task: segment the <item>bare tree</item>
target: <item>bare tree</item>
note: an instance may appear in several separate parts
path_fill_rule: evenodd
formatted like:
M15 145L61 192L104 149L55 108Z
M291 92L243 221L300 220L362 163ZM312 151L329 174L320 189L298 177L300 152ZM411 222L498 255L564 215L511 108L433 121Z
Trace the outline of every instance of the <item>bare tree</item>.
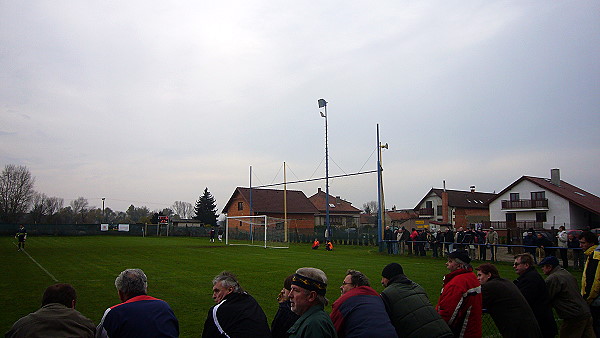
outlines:
M85 214L88 210L88 206L89 204L87 199L83 197L79 197L75 200L71 201L70 205L75 216L76 218L78 214L80 217L80 219L83 223L85 220Z
M44 193L34 192L32 199L32 204L30 212L30 215L34 223L42 223L44 217L48 215L48 197Z
M378 205L376 201L371 201L363 204L363 209L366 214L373 214L377 212L378 210Z
M48 213L49 217L55 214L62 208L63 208L64 200L63 198L55 197L51 197L46 200L47 205L46 209Z
M35 179L26 167L9 164L5 166L0 177L0 220L7 222L17 222L22 215L27 211L34 193L33 189L34 185Z
M194 209L192 204L188 202L179 201L175 201L172 207L173 211L183 219L187 219L192 217Z

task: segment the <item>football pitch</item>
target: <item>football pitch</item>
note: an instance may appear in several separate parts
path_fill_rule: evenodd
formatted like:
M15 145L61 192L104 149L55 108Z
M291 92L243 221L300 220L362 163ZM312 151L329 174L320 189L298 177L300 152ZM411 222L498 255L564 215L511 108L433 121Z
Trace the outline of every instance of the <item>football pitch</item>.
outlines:
M233 271L237 276L242 287L257 299L268 317L269 325L278 308L276 298L282 287L283 279L300 267L318 267L327 274L329 281L327 296L331 303L325 310L331 312L331 305L340 295L339 287L348 268L360 270L370 278L371 286L379 292L383 290L380 273L384 266L393 261L400 263L408 277L424 287L431 301L435 306L442 284L442 276L447 273L444 258L393 256L378 253L376 247L351 246L337 245L333 251L311 250L310 244L291 244L289 249L267 249L260 247L238 246L226 246L222 243L211 243L205 238L167 237L85 236L81 237L30 237L27 241L26 252L18 252L15 238L2 236L0 245L2 254L0 288L0 333L4 334L17 319L39 308L42 294L46 287L57 282L73 284L78 294L77 309L97 324L107 308L120 302L114 284L115 277L125 268L142 268L148 277L148 293L169 303L179 320L181 337L200 336L208 309L214 304L212 300L212 278L223 270ZM512 267L505 263L498 265L501 276L511 279L515 277Z

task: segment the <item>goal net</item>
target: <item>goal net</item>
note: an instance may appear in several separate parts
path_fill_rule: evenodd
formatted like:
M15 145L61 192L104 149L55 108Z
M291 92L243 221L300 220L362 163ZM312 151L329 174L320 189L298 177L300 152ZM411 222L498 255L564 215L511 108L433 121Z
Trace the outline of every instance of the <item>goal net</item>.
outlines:
M226 224L225 238L227 245L237 245L260 246L266 248L289 248L289 241L286 232L284 219L269 217L265 215L247 216L227 217Z

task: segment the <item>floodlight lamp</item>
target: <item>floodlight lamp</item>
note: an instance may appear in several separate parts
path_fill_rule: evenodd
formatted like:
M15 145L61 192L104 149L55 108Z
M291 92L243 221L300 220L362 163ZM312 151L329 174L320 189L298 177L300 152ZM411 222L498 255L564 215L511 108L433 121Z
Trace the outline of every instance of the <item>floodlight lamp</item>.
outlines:
M318 104L320 109L321 108L326 107L327 102L323 99L318 99Z

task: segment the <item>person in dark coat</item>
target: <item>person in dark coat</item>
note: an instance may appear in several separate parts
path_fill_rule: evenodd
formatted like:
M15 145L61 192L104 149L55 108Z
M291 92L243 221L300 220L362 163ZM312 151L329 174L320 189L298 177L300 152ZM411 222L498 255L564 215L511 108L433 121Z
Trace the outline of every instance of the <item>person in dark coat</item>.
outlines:
M528 253L523 253L515 256L513 267L515 271L519 276L514 282L525 298L532 309L542 333L542 337L555 337L558 332L557 326L553 314L549 296L544 279L535 268L534 263L534 257Z
M381 294L386 310L399 337L407 338L414 337L448 337L446 338L454 337L452 331L431 304L424 290L421 286L407 278L401 265L397 263L389 263L382 271L382 284L385 288ZM381 337L390 337L388 336L378 336Z
M523 242L524 250L526 253L530 253L533 257L535 265L536 263L537 265L536 252L536 238L534 234L533 229L529 229L526 234L523 238Z
M256 300L249 294L243 290L239 284L235 275L229 272L225 271L213 278L213 299L216 304L209 311L204 326L202 337L270 337L271 335L266 316L264 312Z
M514 283L507 279L501 278L496 267L493 264L485 263L476 268L477 272L477 277L482 286L482 297L483 309L489 313L501 334L505 338L527 337L531 338L542 337L541 331L534 314L527 301Z
M289 293L291 289L291 284L293 275L289 275L284 281L284 285L277 298L279 305L278 311L276 313L271 325L271 333L273 338L288 338L287 332L300 316L291 311L291 304L289 300Z
M568 238L567 243L567 247L571 250L573 255L574 265L573 265L575 270L581 270L583 267L583 252L580 247L580 243L578 239L575 235L575 234L570 233L567 237Z
M387 249L388 254L393 254L394 252L394 243L391 241L395 240L395 237L393 232L388 225L385 227L384 236L384 240L386 241Z
M455 235L451 227L447 227L445 232L444 233L444 242L445 252L448 253L454 251L454 241L455 241L454 237Z

